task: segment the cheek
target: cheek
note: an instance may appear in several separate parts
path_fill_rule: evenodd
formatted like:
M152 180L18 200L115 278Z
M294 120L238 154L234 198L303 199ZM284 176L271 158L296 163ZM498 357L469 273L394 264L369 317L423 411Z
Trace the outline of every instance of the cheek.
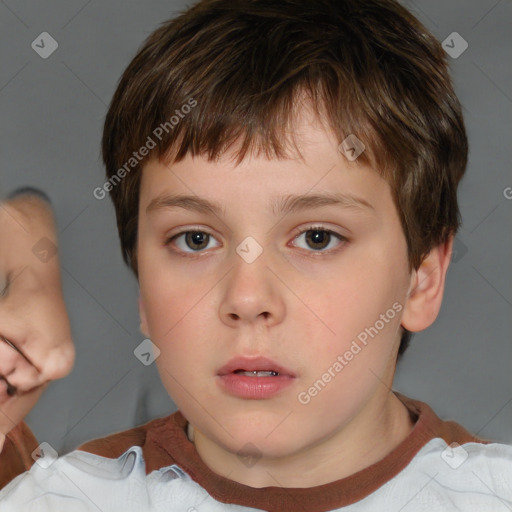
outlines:
M211 404L217 397L212 380L216 370L224 360L217 361L219 350L219 338L212 330L202 326L212 326L211 321L200 319L196 309L191 312L185 312L178 318L173 318L171 330L169 332L168 324L157 319L156 323L160 322L156 330L161 335L152 340L160 348L160 356L155 360L162 384L178 408L188 417L192 418L198 415L197 407L199 403L199 413L203 414L202 404Z
M206 293L205 286L200 284L196 285L192 280L181 277L179 273L173 272L165 266L156 263L140 273L139 284L149 330L152 337L163 342L176 331L180 329L180 325L187 316L196 314L200 306L200 297Z
M345 267L337 274L337 279L321 290L314 287L309 289L310 306L322 321L308 327L310 337L316 338L317 342L310 352L312 358L328 368L341 356L348 362L343 372L346 377L357 367L364 373L368 373L368 368L373 368L377 374L386 367L397 343L401 314L403 307L403 286L395 284L402 279L387 258L376 256L356 259L349 268ZM320 331L328 334L319 336ZM357 373L352 376L357 379Z
M147 325L151 340L157 345L161 352L160 357L156 361L162 363L174 372L179 371L181 366L186 370L201 360L206 352L207 345L212 342L213 335L211 328L215 309L211 301L212 295L207 293L210 287L203 285L196 286L189 280L181 284L179 275L168 276L153 269L151 277L141 280L141 296L143 300Z
M310 289L308 295L319 297L317 309L319 318L325 318L325 321L334 332L333 337L339 340L346 340L354 337L371 322L372 323L378 319L380 313L392 304L391 295L384 271L372 261L365 263L360 261L348 267L341 269L337 274L337 279L325 284L321 289Z

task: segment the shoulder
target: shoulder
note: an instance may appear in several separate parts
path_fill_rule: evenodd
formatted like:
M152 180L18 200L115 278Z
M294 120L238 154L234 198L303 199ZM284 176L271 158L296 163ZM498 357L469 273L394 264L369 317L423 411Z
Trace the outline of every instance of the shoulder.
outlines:
M394 509L398 503L405 511L456 510L472 511L489 510L500 510L505 502L512 509L512 445L497 443L477 437L454 421L440 419L429 405L397 393L398 397L406 406L415 421L415 425L410 435L397 449L402 462L398 471L379 488L368 500L377 500L377 504Z
M448 444L442 438L434 438L427 443L416 455L408 466L398 475L381 488L381 498L396 500L397 496L405 507L404 512L408 510L419 512L434 510L463 510L468 512L486 510L506 510L505 504L512 507L512 446L498 443L469 442L461 444L455 442ZM447 508L449 503L452 508Z
M87 442L79 446L78 450L112 458L119 456L132 446L144 446L148 432L164 420L160 418L143 425L119 432Z
M188 496L185 474L174 464L175 444L173 440L185 436L183 429L187 421L177 412L167 417L156 419L137 427L85 443L76 450L55 459L51 453L46 453L33 464L29 471L19 475L0 491L1 512L15 512L32 507L41 511L68 510L70 505L81 511L118 510L138 512L148 510L150 495L154 487L157 491L171 480L177 480L172 489L173 499L178 499L184 491ZM151 479L147 481L147 475L155 472Z
M448 444L455 442L461 444L470 442L481 443L488 443L489 441L482 439L471 433L457 422L450 420L442 420L427 403L414 399L408 397L396 391L394 393L404 404L415 421L414 437L415 442L419 443L418 446L422 446L431 439L436 438L441 438Z
M111 459L76 450L58 458L46 453L36 461L28 472L21 474L0 491L0 500L2 504L2 512L16 512L20 510L37 510L43 512L57 510L79 510L85 512L91 510L117 510L130 511L135 510L132 502L134 497L144 496L145 482L145 470L141 447L132 447L118 458Z
M176 452L179 450L185 436L184 431L187 422L178 410L169 416L153 420L143 425L124 431L112 434L106 437L93 440L79 446L78 450L109 458L118 458L132 447L140 447L145 461L147 474L154 470L174 464Z
M141 448L135 445L116 459L102 457L94 454L76 450L58 458L54 458L49 454L42 456L29 471L17 477L0 491L1 512L35 511L48 512L68 510L84 512L113 511L131 512L168 511L172 510L189 511L220 512L228 509L233 512L249 512L256 509L221 503L212 498L201 485L196 482L178 466L172 465L146 475L145 466Z
M3 447L0 451L0 489L6 485L18 475L30 469L34 461L32 454L38 445L37 440L28 426L23 421L6 435L5 441Z
M149 433L162 427L172 416L164 418L159 418L142 425L123 431L111 434L105 437L92 440L81 445L76 449L109 458L116 458L126 452L130 447L135 446L143 447L146 444Z
M448 444L442 438L434 438L423 447L412 462L419 466L435 468L440 475L449 480L455 475L459 481L463 474L478 474L492 476L500 474L509 476L510 487L512 490L512 445L497 443L491 443L469 442L460 444L456 442Z

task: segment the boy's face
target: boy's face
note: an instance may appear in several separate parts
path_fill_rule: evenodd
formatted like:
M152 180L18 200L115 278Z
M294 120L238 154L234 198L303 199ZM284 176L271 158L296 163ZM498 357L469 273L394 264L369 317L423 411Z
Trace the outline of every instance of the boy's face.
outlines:
M373 436L388 403L400 337L400 320L411 282L406 242L388 184L375 171L349 162L339 150L335 138L310 119L301 126L298 138L303 159L269 160L262 156L247 158L237 167L229 153L217 163L190 157L169 166L152 159L144 168L141 186L138 233L138 264L141 299L142 329L162 351L157 363L162 381L174 401L202 438L222 451L241 454L252 450L263 456L284 457L300 453L350 432L353 439ZM281 366L281 374L255 377L234 372L248 367L258 356L275 362L266 366L259 362L262 371ZM304 200L309 196L345 197L343 204ZM216 215L202 205L206 201L219 206ZM172 198L183 195L196 198L176 204ZM279 206L292 204L299 207L279 213ZM247 359L230 367L225 366L238 356Z

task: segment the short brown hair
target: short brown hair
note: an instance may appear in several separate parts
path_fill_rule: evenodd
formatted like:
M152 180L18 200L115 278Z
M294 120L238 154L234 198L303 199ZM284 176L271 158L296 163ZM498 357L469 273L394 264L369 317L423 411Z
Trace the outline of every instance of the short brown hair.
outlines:
M270 157L286 158L287 128L293 120L298 98L306 95L315 111L342 141L352 133L367 146L357 161L371 165L389 181L407 243L410 268L417 268L431 249L456 233L460 224L456 190L467 163L467 140L460 106L451 83L445 53L436 38L406 9L394 0L203 0L177 17L163 24L149 36L122 76L106 116L101 146L108 179L123 176L109 190L116 212L123 257L137 275L136 244L141 169L149 157L180 159L189 153L215 159L236 142L240 162L249 151L262 152ZM148 145L149 137L154 145L147 155L132 162L133 170L125 167L138 149ZM197 103L175 122L170 122L192 100ZM400 354L405 350L411 333L403 333Z

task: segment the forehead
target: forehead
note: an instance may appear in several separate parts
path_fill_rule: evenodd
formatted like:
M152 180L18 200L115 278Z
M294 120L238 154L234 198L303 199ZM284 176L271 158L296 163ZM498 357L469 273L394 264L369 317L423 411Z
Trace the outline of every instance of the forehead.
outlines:
M376 172L370 169L343 169L339 163L318 172L307 163L287 165L282 161L260 161L242 162L241 166L223 166L221 162L212 163L205 159L188 157L170 168L158 163L148 166L142 188L140 207L141 219L157 218L170 212L186 215L197 214L202 218L231 219L241 222L245 218L250 224L270 218L277 222L286 217L291 218L313 212L324 212L329 215L361 221L372 220L379 223L397 217L387 184Z
M225 151L217 160L210 160L205 156L193 156L189 153L179 162L153 158L146 163L142 172L141 195L141 207L148 213L162 208L177 207L219 215L230 206L241 208L257 202L260 208L265 203L265 210L275 215L300 209L334 205L355 209L375 210L383 199L390 199L389 186L380 174L359 159L352 161L347 157L346 146L341 145L335 134L310 113L305 112L293 126L293 132L289 134L289 153L286 158L270 158L260 152L249 152L241 161L237 161L238 147L234 146Z

